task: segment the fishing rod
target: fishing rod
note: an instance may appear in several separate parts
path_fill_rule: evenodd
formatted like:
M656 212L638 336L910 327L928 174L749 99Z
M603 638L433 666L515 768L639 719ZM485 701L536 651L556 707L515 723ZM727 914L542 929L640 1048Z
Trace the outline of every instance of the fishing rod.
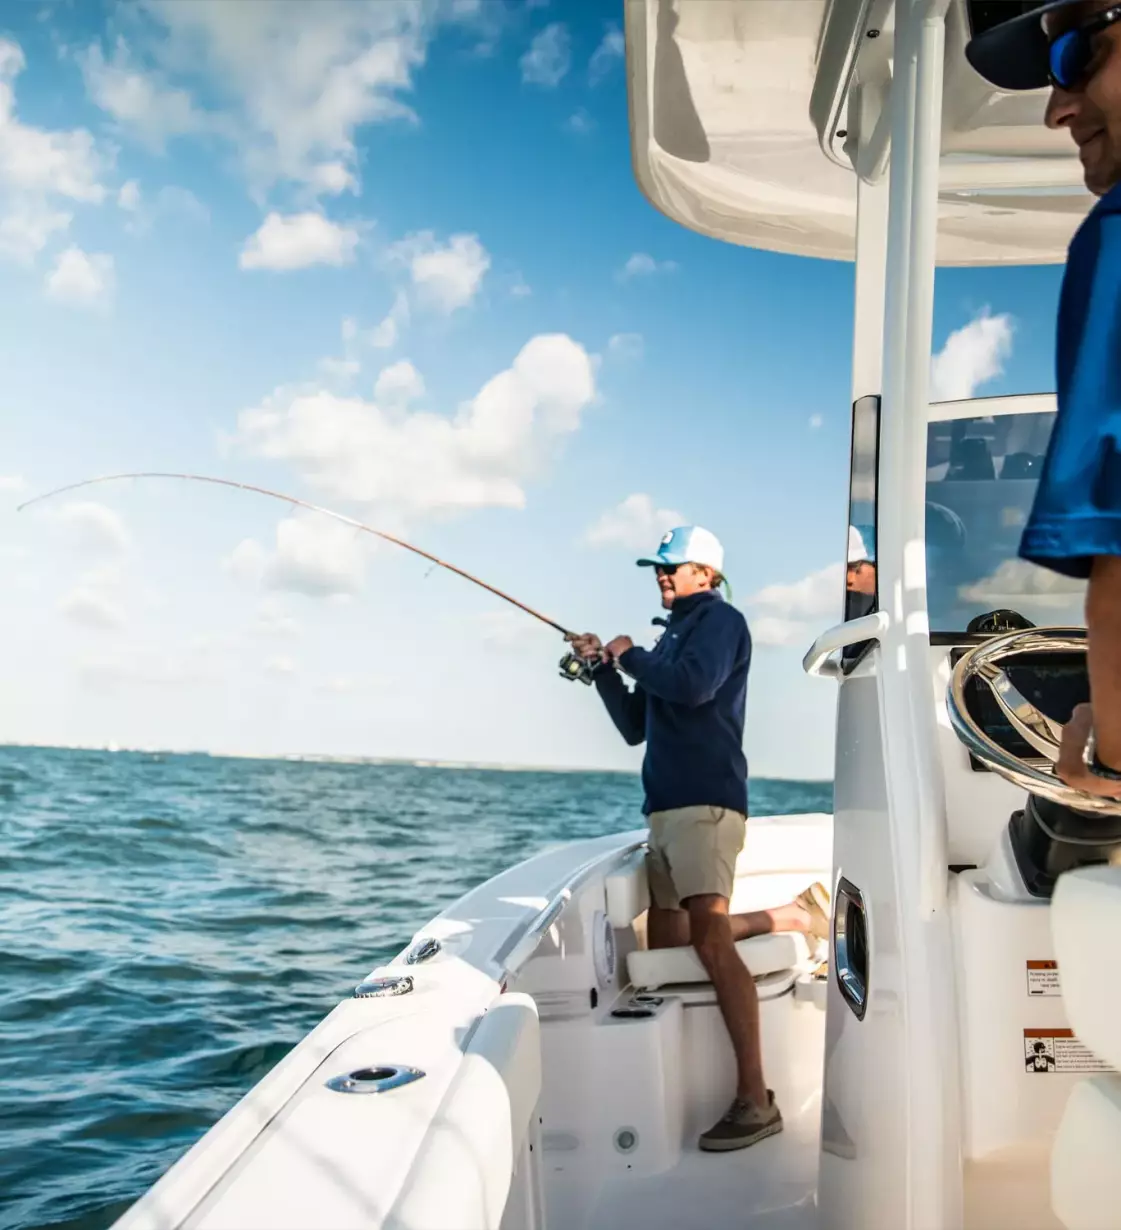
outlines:
M206 475L164 472L135 472L94 477L65 485L33 497L16 506L19 511L62 494L97 484L134 479L167 479L198 482L238 489L271 498L327 517L405 549L476 585L510 604L569 639L576 635L556 621L470 573L396 536L374 528L348 516L284 493L251 484ZM573 653L567 653L560 663L560 675L566 679L591 684L591 672L595 663L586 660Z

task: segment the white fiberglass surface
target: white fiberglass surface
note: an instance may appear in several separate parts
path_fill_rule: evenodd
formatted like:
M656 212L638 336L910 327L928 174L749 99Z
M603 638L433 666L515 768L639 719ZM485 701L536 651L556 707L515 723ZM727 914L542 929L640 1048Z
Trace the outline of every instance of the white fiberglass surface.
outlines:
M1034 499L1055 416L1052 410L993 415L979 414L930 422L927 439L926 499L927 578L930 627L933 633L964 632L974 617L998 609L1012 609L1038 626L1083 625L1085 583L1043 569L1018 558L1019 542ZM978 409L983 403L962 403Z

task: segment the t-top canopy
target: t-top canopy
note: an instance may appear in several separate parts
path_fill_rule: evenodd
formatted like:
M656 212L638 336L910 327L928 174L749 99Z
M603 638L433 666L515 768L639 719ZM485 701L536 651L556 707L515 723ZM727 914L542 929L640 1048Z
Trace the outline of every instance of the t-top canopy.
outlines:
M842 260L854 259L856 165L870 181L886 171L886 110L891 81L894 24L886 0L626 0L626 36L633 158L640 187L655 207L679 223L723 241L782 252ZM950 0L947 18L937 261L947 265L1056 263L1064 259L1071 234L1092 203L1069 135L1047 130L1041 124L1047 91L1005 95L989 86L968 64L963 51L973 29L992 19L993 4Z

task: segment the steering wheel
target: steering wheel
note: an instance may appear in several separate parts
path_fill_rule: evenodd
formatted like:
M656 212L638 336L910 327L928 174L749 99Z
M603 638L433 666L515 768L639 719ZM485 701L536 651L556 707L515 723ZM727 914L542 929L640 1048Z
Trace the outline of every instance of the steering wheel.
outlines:
M957 663L949 683L947 703L951 725L961 742L985 767L1034 794L1075 810L1121 816L1121 800L1094 796L1068 786L1055 775L1054 766L1058 756L1063 724L1041 713L1013 684L1001 664L1008 658L1021 655L1086 652L1086 632L1084 628L1058 627L1020 630L991 638L967 652ZM1040 767L1020 758L1001 747L970 715L965 701L965 688L975 676L987 685L1008 723L1047 762Z

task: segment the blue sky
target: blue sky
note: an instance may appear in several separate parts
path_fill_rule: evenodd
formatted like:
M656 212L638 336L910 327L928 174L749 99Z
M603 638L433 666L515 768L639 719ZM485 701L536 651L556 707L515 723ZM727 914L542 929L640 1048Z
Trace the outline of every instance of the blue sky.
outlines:
M802 678L799 659L814 635L838 619L847 491L852 267L728 247L676 227L642 199L631 174L619 5L264 1L239 5L140 0L128 5L26 3L8 8L0 34L0 551L7 583L0 618L0 740L197 748L257 754L304 752L575 766L634 767L590 692L556 678L559 639L492 598L402 552L248 494L157 481L94 488L17 515L20 498L95 474L137 469L194 471L272 486L406 535L575 627L647 639L658 607L651 577L632 565L677 518L704 523L725 541L730 578L757 636L749 699L748 755L756 773L822 777L832 772L834 686ZM996 393L1050 390L1058 268L942 271L937 282L935 339L947 387Z

